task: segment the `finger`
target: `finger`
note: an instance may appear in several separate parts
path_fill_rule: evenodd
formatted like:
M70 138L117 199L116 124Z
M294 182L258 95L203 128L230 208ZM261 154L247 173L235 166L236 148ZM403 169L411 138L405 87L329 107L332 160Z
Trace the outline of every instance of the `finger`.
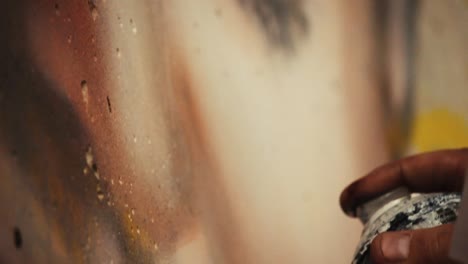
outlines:
M401 186L407 186L412 191L418 192L461 191L463 186L465 169L468 167L468 148L463 149L445 150L421 154L409 157L384 165L376 169L347 187L342 193L340 199L340 203L343 210L349 215L353 215L356 206L363 203L384 193Z
M448 254L449 254L450 242L453 231L453 224L447 224L436 227L427 229L382 233L374 239L371 245L370 252L372 263L380 264L393 263L419 263L432 264L457 263L449 259Z

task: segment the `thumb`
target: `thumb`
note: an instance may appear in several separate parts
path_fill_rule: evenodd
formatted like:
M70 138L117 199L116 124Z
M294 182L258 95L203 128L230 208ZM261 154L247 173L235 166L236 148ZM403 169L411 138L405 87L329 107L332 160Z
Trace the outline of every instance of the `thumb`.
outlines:
M450 260L448 256L450 247L451 238L453 231L453 224L446 224L437 227L425 229L400 231L383 233L377 236L373 241L371 245L370 251L372 262L376 264L399 263L426 263L424 264L458 263Z

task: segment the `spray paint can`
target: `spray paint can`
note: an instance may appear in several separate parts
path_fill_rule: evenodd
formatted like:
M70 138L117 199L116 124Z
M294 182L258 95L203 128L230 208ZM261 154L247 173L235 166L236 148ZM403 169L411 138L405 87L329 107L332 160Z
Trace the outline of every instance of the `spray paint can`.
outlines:
M433 193L427 194L411 193L405 188L398 188L375 199L364 204L357 208L356 214L364 225L364 229L353 260L351 264L365 264L370 263L370 245L373 239L380 233L389 231L410 230L424 228L430 228L455 221L457 217L457 213L461 198L461 193Z

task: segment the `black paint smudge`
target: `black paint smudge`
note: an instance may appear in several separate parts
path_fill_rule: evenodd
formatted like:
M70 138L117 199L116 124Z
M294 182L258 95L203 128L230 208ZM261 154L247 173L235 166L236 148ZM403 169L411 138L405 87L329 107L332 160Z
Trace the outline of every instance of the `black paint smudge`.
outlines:
M242 7L253 14L260 25L270 44L274 46L289 50L293 50L298 37L302 37L307 35L309 31L310 23L306 15L303 10L302 0L238 0L238 1Z

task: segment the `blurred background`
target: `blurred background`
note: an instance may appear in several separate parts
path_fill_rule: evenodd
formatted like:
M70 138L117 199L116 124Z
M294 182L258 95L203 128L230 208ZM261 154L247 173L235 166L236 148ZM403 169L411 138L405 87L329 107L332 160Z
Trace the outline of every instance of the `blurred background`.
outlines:
M348 218L339 210L338 197L344 187L376 166L405 155L438 149L468 146L468 2L463 0L382 0L336 1L316 0L140 0L5 0L0 15L0 263L350 263L362 228L357 220Z

